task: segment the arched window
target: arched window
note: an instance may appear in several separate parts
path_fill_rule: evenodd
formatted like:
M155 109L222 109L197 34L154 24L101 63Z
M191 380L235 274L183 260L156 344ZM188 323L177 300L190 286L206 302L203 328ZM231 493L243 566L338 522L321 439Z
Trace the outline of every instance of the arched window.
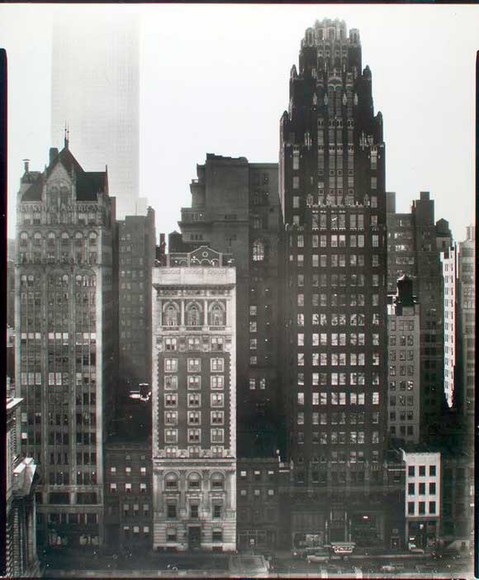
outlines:
M187 307L187 323L186 321L187 326L201 326L201 312L199 306L195 303L192 304Z
M61 239L63 244L68 244L69 242L69 236L67 232L62 232L61 237Z
M83 241L83 234L80 232L76 232L75 237L75 245L80 246L82 245Z
M191 473L188 477L188 489L191 490L196 490L200 489L201 485L201 478L199 474L197 473Z
M224 318L225 318L224 314L224 310L220 304L216 303L211 307L210 312L210 325L215 326L223 326L225 323Z
M259 240L255 240L253 244L252 255L252 256L253 261L263 261L265 257L265 249L263 241Z
M39 232L35 232L34 235L34 243L36 246L40 246L42 242L42 236Z
M20 246L27 246L28 244L28 233L24 232L23 231L20 235Z
M97 242L97 234L94 232L90 232L89 235L89 241L90 247L95 246L96 246Z
M165 488L167 491L170 490L177 490L178 488L178 476L174 473L167 473L165 476Z
M224 487L224 476L220 473L213 473L211 477L211 486L212 490L222 490Z
M170 304L165 308L164 315L164 326L177 326L178 324L178 311L176 307L172 304Z

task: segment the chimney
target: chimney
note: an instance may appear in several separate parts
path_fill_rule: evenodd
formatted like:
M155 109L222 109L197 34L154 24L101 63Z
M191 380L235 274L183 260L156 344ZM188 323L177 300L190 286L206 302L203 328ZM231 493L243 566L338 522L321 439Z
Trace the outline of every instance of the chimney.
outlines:
M54 147L51 147L49 151L49 163L51 164L58 155L58 149Z
M25 173L29 174L29 159L25 159L23 160L24 164L24 169Z

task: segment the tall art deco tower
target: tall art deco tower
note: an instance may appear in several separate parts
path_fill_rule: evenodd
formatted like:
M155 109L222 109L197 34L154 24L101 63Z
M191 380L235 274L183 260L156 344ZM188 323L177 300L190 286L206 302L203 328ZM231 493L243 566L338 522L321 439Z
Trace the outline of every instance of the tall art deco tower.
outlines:
M385 443L386 373L386 248L385 151L381 113L374 114L370 67L362 69L359 31L351 28L348 36L345 22L324 20L307 29L301 44L299 67L291 68L289 109L281 116L280 191L287 248L285 311L287 315L288 337L285 346L285 397L289 418L289 458L293 461L295 484L313 486L362 485L378 474L374 466L381 462Z

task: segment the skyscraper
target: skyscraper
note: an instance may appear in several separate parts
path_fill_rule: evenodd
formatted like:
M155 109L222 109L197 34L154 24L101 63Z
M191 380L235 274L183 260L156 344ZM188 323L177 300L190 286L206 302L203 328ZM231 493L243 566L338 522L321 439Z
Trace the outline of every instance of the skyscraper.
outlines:
M285 401L289 415L289 456L295 463L295 480L298 485L317 485L322 482L364 481L364 465L381 463L385 438L386 378L387 355L381 345L386 344L386 234L385 153L381 114L374 115L370 67L362 68L359 32L353 28L348 35L344 21L323 20L307 30L301 45L298 67L291 68L289 108L281 118L280 169L280 195L286 232L286 266L287 288L284 310L287 314L288 342L284 357Z
M79 157L86 166L96 171L104 170L106 164L108 168L110 193L117 198L117 213L119 217L136 214L136 203L139 193L139 43L136 18L132 15L124 16L109 11L108 18L97 17L93 18L78 14L74 17L57 18L54 24L52 62L52 143L60 142L66 125L69 129L73 147Z
M30 170L27 162L17 201L17 225L16 300L15 311L17 336L15 357L17 394L23 398L20 445L23 454L34 458L40 475L37 530L39 543L45 545L96 545L102 542L103 498L103 445L113 407L112 398L115 375L115 336L117 332L113 292L116 273L112 264L115 242L114 201L108 196L107 172L85 172L64 142L62 152L52 147L48 166L43 173Z
M166 264L153 270L153 365L152 388L153 412L153 545L154 549L229 551L236 550L236 298L235 268L231 266L231 260L205 245L190 253L172 254L166 257Z

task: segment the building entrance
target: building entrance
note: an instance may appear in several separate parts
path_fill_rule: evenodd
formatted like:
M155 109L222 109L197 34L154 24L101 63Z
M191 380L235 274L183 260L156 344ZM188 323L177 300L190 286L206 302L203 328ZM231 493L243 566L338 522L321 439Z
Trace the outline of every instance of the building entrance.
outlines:
M199 550L201 547L201 526L188 526L188 550Z

